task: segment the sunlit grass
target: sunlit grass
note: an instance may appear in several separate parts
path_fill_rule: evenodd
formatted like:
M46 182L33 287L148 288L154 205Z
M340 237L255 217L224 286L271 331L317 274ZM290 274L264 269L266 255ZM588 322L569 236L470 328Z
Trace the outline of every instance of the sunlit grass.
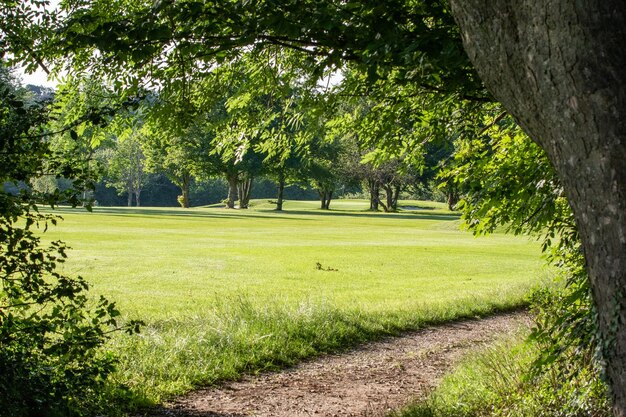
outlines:
M69 273L84 275L93 285L93 292L113 298L127 317L142 318L147 324L140 337L119 337L112 348L122 357L122 366L116 377L150 402L205 384L251 372L285 366L321 352L334 351L387 334L415 328L434 322L513 308L523 304L528 290L550 275L542 267L538 243L526 239L502 235L478 238L458 229L458 216L447 211L443 205L424 202L403 202L408 209L395 214L370 213L364 200L333 201L330 212L318 211L316 202L286 202L284 212L274 212L271 204L258 200L251 210L239 211L216 208L172 209L96 208L93 213L67 209L58 210L65 219L46 239L64 239L73 249L64 270Z
M535 416L581 416L608 417L611 413L606 384L598 375L598 370L588 366L579 368L568 377L553 368L544 368L540 373L532 364L538 359L541 347L528 338L529 329L521 329L515 334L511 335L477 351L463 360L454 371L444 377L440 384L428 398L410 405L390 415L390 417L455 417L500 416L518 417Z

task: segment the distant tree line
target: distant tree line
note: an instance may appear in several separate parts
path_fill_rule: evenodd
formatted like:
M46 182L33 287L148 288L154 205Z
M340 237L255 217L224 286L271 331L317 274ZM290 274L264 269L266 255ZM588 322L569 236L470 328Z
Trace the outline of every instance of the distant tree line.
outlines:
M409 119L390 115L384 97L388 90L401 91L403 86L385 83L368 94L353 91L349 81L339 89L301 80L299 73L289 67L293 55L277 50L267 54L250 54L216 69L214 79L195 81L182 74L174 74L184 85L183 91L144 91L134 102L107 118L102 126L86 123L53 138L53 149L69 158L85 161L85 166L97 179L93 191L84 195L97 205L110 206L199 206L223 202L224 207L246 209L253 198L271 199L281 211L285 199L319 199L321 209L329 209L333 198L350 196L370 199L370 210L396 211L400 197L446 200L452 210L459 195L442 186L446 180L440 175L454 152L453 138L444 136L439 140L426 142L410 154L401 148L381 151L376 145L387 137L397 142L397 131L406 136L403 140L415 143ZM55 97L55 116L51 128L75 123L89 108L112 109L120 99L112 90L92 78L76 78L63 85L55 92L31 85L33 95ZM47 177L34 180L34 186L49 191L71 188L71 182L62 177ZM350 72L343 74L349 80Z

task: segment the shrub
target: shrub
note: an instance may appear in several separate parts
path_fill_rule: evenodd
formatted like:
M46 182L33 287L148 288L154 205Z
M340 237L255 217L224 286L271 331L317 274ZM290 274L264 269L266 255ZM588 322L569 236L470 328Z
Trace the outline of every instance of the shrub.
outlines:
M82 165L51 152L47 133L43 127L47 119L47 107L44 102L28 101L27 93L14 86L9 72L0 65L0 180L0 195L0 415L13 417L86 415L95 410L99 392L115 364L115 359L102 349L111 332L123 329L116 323L119 314L114 305L104 298L94 301L87 295L88 285L81 277L72 278L59 273L59 266L66 258L66 246L59 241L43 246L34 229L46 230L58 217L39 213L38 206L42 202L53 206L63 201L77 206L80 194L89 183L89 175ZM32 180L46 176L73 178L74 189L36 191L32 186ZM130 332L137 331L139 322L130 322L123 328ZM14 187L3 187L10 182ZM74 132L71 138L78 140Z

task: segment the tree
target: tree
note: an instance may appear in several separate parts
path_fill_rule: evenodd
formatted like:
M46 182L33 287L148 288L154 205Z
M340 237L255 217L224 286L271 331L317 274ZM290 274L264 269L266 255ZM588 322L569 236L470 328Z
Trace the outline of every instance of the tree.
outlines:
M279 195L293 172L294 167L299 161L298 156L309 137L303 127L303 114L298 104L302 102L300 94L303 89L297 85L298 73L289 68L291 56L273 48L273 51L247 52L214 70L215 80L202 82L196 87L203 91L202 100L196 105L205 115L199 123L209 132L213 149L209 152L219 160L211 157L209 164L225 175L230 188L226 206L234 209L235 199L239 198L239 208L248 208L253 179L260 175L274 176L279 183ZM282 196L276 206L282 210Z
M437 173L453 151L452 142L463 130L475 125L476 115L481 113L485 103L460 103L444 94L408 84L395 78L397 73L391 74L389 78L377 80L373 83L367 83L366 76L353 68L345 71L344 82L334 90L334 98L337 108L330 123L334 135L348 139L352 163L351 172L360 175L365 187L370 192L370 210L377 210L381 203L385 211L394 211L400 191L411 189L418 193L433 193L430 189L437 181ZM446 190L450 207L454 206L456 194L451 181ZM380 197L381 190L385 195L383 202Z
M50 125L50 129L63 131L62 134L54 135L51 139L51 147L56 152L63 155L64 159L73 161L74 166L82 165L84 170L89 171L95 176L101 173L101 165L93 158L106 140L103 140L104 131L100 123L82 123L81 120L89 113L100 113L106 109L102 122L109 121L113 118L113 109L116 99L115 95L95 79L85 78L68 78L65 83L57 87L54 93L54 104L52 108ZM83 199L86 200L92 197L88 190L84 190ZM63 127L75 125L74 129L68 130Z
M114 149L111 149L110 157L108 161L107 174L108 182L109 186L114 187L121 195L127 193L127 205L132 207L133 199L138 208L141 204L141 192L146 183L148 176L145 167L145 157L139 140L134 134L118 141Z
M188 121L187 127L183 127L181 123L172 124L171 120L176 117L159 117L152 114L145 127L146 134L142 139L142 147L145 158L146 168L152 173L163 172L172 183L179 187L182 193L176 198L182 208L190 208L190 187L202 153L201 144L203 133L193 124L193 120Z
M191 163L193 163L193 159L190 155L190 151L194 149L190 141L180 137L173 136L168 139L164 138L158 142L152 140L145 150L147 168L152 172L163 172L172 183L179 187L181 194L176 199L182 208L189 208L191 204L190 197L190 188L193 178ZM156 135L151 135L149 139L156 139Z
M626 37L626 10L620 1L549 2L507 1L454 0L450 4L462 30L464 45L486 85L536 143L545 150L561 181L575 216L582 241L594 299L599 317L599 327L603 340L603 351L614 398L614 415L621 417L626 416L626 225L626 79L623 71L626 61L623 41Z
M107 185L116 189L120 195L127 194L127 206L132 206L133 198L137 207L141 206L141 192L150 178L146 167L146 158L144 154L142 143L146 140L145 136L151 133L149 127L146 123L146 111L150 103L130 109L120 109L115 117L109 121L106 131L102 134L112 146L103 153L107 154L105 160Z
M312 140L312 132L307 127L308 122L306 113L311 103L304 100L301 95L303 90L287 85L282 88L279 95L273 98L272 109L274 113L272 122L261 132L261 141L258 148L265 156L263 163L265 175L275 180L277 184L277 190L276 211L282 211L285 186L289 183L303 181L302 177L307 165L307 147Z
M385 212L396 212L400 192L405 183L402 171L402 161L399 159L393 159L380 164L375 170L377 182L385 193L385 201L382 201L378 195L377 199Z
M266 176L275 181L277 189L276 211L282 211L283 209L285 187L294 183L303 182L302 177L302 173L305 168L307 161L302 153L297 147L292 145L289 150L288 154L282 153L281 157L274 159L270 156L264 160Z
M309 156L307 159L307 163L302 169L301 173L306 180L317 190L320 201L320 208L324 210L330 209L330 204L337 190L341 187L353 185L357 182L357 177L349 170L350 166L347 163L346 149L340 139L321 136L316 136L312 142ZM323 127L318 133L325 134Z

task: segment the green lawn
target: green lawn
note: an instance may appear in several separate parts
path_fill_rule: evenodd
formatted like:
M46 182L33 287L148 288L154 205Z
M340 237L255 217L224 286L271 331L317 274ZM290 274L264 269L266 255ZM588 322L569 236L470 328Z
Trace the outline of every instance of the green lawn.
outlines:
M336 350L388 334L419 327L425 324L520 306L529 290L551 275L543 268L538 242L505 235L477 238L459 229L459 218L435 203L405 202L408 209L396 214L368 213L366 201L333 201L330 212L318 211L316 202L287 202L283 213L273 211L271 205L260 201L247 212L216 208L174 209L96 208L93 213L68 209L57 210L66 219L45 238L64 240L73 248L64 272L83 275L93 284L93 292L113 298L126 316L143 319L147 325L139 337L117 337L112 347L122 357L122 366L115 379L129 385L137 397L150 403L189 390L193 385L212 383L241 374L290 365L305 357Z

